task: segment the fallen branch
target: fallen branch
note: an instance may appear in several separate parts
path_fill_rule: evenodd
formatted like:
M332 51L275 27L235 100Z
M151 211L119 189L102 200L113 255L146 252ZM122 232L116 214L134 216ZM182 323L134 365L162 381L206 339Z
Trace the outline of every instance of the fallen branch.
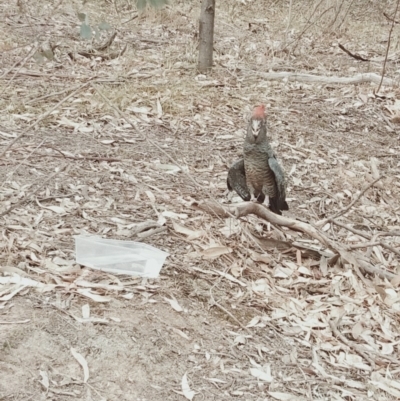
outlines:
M391 280L397 276L393 273L379 269L364 259L364 255L359 252L350 252L345 245L336 242L328 237L315 227L307 223L284 216L278 215L273 213L265 206L251 202L246 202L234 205L223 206L216 202L207 202L192 205L211 214L215 214L222 217L235 216L238 218L253 214L268 222L279 226L288 227L293 230L302 232L319 241L321 244L340 256L342 263L347 263L353 266L356 272L365 283L365 279L361 274L359 268L370 274L377 275L381 278Z
M291 81L308 82L315 83L338 84L355 84L368 83L370 82L378 84L380 83L382 77L379 75L374 73L370 73L358 74L352 77L325 76L321 76L309 74L288 72L276 72L266 73L254 71L255 74L266 80L277 80L286 78ZM383 80L383 84L387 86L397 86L397 83L393 79L385 78Z

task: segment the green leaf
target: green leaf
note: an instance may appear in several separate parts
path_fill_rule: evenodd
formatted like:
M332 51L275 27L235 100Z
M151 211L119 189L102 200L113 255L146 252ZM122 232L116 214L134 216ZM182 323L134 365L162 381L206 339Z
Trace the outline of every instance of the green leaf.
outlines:
M138 9L144 9L146 5L146 0L136 0L136 4Z
M107 31L111 29L110 23L109 25L108 23L104 21L100 23L98 27L100 29L98 30L103 30Z
M84 13L78 13L78 17L81 22L85 22L87 17L88 16Z
M39 64L41 64L45 61L45 57L43 56L41 52L36 52L33 56L34 60Z
M168 2L167 0L149 0L150 5L156 8L164 6L164 5L169 3Z
M83 23L80 28L80 37L84 39L91 39L92 35L92 31L90 26Z
M51 49L49 49L44 51L43 50L42 55L45 57L49 60L51 61L54 60L54 55Z

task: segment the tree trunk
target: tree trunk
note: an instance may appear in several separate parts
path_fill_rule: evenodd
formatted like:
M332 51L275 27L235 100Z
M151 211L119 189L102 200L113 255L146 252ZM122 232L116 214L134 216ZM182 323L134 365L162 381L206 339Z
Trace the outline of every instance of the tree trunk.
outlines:
M215 5L215 0L202 0L201 11L199 25L199 49L198 68L199 72L204 73L210 71L212 67L213 57L213 43L214 27Z

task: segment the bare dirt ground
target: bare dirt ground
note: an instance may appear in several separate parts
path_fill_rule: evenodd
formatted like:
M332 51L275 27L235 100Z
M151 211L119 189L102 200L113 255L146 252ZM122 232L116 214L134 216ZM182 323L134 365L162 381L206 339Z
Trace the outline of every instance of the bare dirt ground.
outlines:
M353 77L361 73L382 73L391 25L395 1L296 2L282 1L225 1L217 5L215 36L215 68L206 76L196 74L198 1L177 1L162 9L138 13L130 2L1 2L0 77L0 248L0 400L368 400L400 400L399 203L400 182L398 124L400 120L399 61L399 26L394 24L385 72L387 80L378 93L379 82L344 84L268 78L269 72L305 73L320 77ZM358 259L361 255L379 274L369 275L356 262L333 257L331 251L303 233L269 223L255 216L224 217L204 211L200 206L209 200L225 206L241 200L226 193L226 173L231 163L240 157L246 121L254 105L267 104L269 130L273 145L287 173L290 211L284 215L312 224ZM138 279L91 270L75 264L74 234L89 233L117 239L143 241L170 253L158 279ZM81 39L79 13L86 13L90 27L110 25L92 40ZM339 44L370 61L359 61L338 48ZM334 221L324 221L353 202L357 202ZM115 41L101 49L115 30Z

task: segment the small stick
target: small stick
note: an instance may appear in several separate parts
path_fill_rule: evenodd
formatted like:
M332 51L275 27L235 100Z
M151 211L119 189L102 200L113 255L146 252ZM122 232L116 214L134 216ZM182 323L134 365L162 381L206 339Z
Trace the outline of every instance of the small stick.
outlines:
M390 17L387 13L383 12L383 14L388 20L392 22L394 21L395 24L400 24L400 22L396 20L393 19L395 18Z
M13 66L2 75L1 74L0 79L4 77L12 71L14 67L21 63L20 68L18 69L20 69L24 66L26 62L34 53L38 48L38 46L36 46L31 49L31 50L27 55L22 61L22 62L19 60L15 62ZM8 86L7 84L6 86L0 94L4 93L5 91L9 86L12 81L15 77L19 71L20 70L17 70L8 82Z
M361 56L357 54L352 53L342 45L339 42L338 47L350 56L356 59L356 60L365 61L371 61L368 59L366 59Z
M360 243L347 246L350 248L348 249L353 249L364 248L368 247L381 245L381 243L379 242L362 242Z
M352 349L365 359L365 360L369 362L373 370L375 369L375 361L368 356L363 350L361 350L359 346L353 344L349 341L348 341L346 337L340 333L333 320L330 320L329 323L331 329L335 337L336 337L346 345L350 348Z
M396 17L399 6L400 0L397 0L396 8L394 13L392 22L391 27L389 33L387 46L384 63L383 63L381 79L380 83L376 92L377 93L379 93L380 89L381 88L385 73L389 50L391 42L391 37L392 33L395 23L395 17Z
M344 228L353 233L359 235L364 238L371 240L372 238L373 237L369 234L361 230L354 229L354 228L350 226L340 222L336 220L331 220L332 223L340 227Z
M232 318L242 329L246 331L250 334L252 334L250 330L239 321L235 316L222 306L218 303L215 300L212 294L212 288L210 288L210 294L212 301L211 306L215 306Z
M82 89L87 86L88 86L90 82L80 85L77 89L61 100L52 108L40 116L35 122L31 124L18 136L8 144L4 150L0 155L1 159L11 147L24 136L34 127L41 121L45 119L47 117L56 109L62 104L77 93Z
M88 160L101 161L116 162L120 162L123 160L121 159L104 157L84 156L74 156L66 155L60 150L52 146L48 145L45 147L52 149L60 154L63 158L67 159L80 160ZM59 157L61 156L51 155L40 155L43 157Z
M114 32L111 36L104 44L100 46L95 48L96 51L103 51L110 47L114 40L117 35L117 32Z
M30 197L34 195L44 186L51 180L58 175L68 167L70 166L66 164L63 166L44 181L29 195L28 195L10 207L2 213L0 214L0 218L4 216L10 212L14 209L20 206L24 203L30 200Z
M338 220L331 220L332 223L338 226L346 229L369 240L373 237L369 234L360 230L354 229L354 228L342 223L337 221ZM381 241L377 244L389 250L399 256L400 256L400 252L390 245L382 241ZM378 233L378 236L397 236L400 234L397 230L392 232L384 233Z
M340 216L341 216L351 209L358 200L364 195L367 190L371 188L374 184L383 178L385 176L381 176L379 177L373 181L367 186L352 200L349 205L336 213L332 216L320 221L315 224L318 226L323 226L327 223L330 222Z
M379 245L389 250L399 256L400 256L400 251L397 250L393 247L388 244L385 243L381 241L380 240Z
M42 140L39 145L35 148L19 163L15 169L8 174L8 178L7 179L9 180L21 166L22 165L29 159L32 154L36 152L36 150L40 148L41 145L43 144L44 140ZM2 183L1 187L4 187L6 181L4 180L3 185Z
M26 102L24 103L27 104L36 103L50 97L57 96L59 96L67 92L70 92L71 90L75 90L81 87L81 84L79 84L72 88L68 87L65 89L58 92L55 92L42 96L38 98L33 99Z

